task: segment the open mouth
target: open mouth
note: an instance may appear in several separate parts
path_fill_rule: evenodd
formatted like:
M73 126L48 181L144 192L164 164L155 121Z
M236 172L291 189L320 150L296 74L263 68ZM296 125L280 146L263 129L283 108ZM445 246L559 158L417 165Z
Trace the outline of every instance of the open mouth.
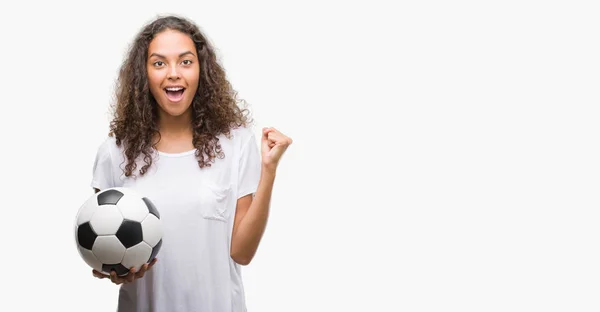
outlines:
M180 87L168 87L164 89L166 93L167 98L172 102L176 102L180 101L183 97L184 92L186 88Z

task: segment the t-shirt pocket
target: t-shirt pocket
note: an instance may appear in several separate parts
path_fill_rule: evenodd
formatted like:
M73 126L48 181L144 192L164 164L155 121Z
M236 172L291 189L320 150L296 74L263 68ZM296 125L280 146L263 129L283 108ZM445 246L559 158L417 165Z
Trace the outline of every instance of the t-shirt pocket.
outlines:
M200 212L203 218L206 219L226 222L230 216L229 204L231 199L232 185L220 185L209 182L202 182L200 194Z

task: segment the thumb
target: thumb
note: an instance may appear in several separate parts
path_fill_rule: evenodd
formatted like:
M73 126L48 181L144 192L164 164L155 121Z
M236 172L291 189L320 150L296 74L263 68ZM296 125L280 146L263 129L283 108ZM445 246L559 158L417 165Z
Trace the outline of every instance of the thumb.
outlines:
M266 127L262 129L262 136L261 141L262 149L266 151L270 150L269 149L269 145L268 138L269 129L270 128Z

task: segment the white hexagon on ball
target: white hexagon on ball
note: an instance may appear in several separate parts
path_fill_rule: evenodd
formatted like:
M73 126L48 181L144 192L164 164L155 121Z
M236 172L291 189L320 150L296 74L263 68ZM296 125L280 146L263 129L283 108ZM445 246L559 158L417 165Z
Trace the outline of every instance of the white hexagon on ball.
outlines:
M117 231L123 221L123 217L120 211L118 206L114 205L101 205L96 211L92 217L90 223L91 227L97 235L114 235Z
M121 262L125 253L126 249L116 236L101 236L97 237L92 248L92 252L101 263L106 264L117 264Z
M152 249L149 245L144 242L140 243L127 249L124 256L121 264L127 268L135 267L136 271L139 271L143 265L143 264L147 263L152 253Z
M126 194L118 201L117 206L121 212L124 219L140 222L142 222L149 212L148 208L142 199L138 196L127 196L130 194Z
M141 224L143 235L143 241L147 243L149 246L154 247L162 239L163 235L162 225L160 220L152 214L148 214L146 218Z
M84 202L84 203L79 209L76 218L76 225L78 226L86 222L90 221L93 215L96 211L98 208L97 200L95 196L93 196Z

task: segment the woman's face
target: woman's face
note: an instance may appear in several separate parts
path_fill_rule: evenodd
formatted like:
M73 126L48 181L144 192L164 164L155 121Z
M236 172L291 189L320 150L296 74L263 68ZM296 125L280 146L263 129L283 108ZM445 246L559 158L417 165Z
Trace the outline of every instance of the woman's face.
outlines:
M166 30L156 35L150 43L148 51L148 62L146 66L150 90L156 101L163 112L172 116L179 116L186 112L190 106L198 88L199 76L199 63L196 49L194 44L189 36L178 31L170 30Z

